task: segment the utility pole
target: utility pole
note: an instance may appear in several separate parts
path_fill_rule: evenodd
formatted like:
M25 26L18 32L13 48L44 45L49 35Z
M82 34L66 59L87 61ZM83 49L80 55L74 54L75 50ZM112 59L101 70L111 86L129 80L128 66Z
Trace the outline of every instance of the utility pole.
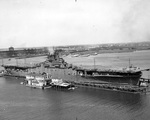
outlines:
M130 57L129 59L129 68L130 66Z

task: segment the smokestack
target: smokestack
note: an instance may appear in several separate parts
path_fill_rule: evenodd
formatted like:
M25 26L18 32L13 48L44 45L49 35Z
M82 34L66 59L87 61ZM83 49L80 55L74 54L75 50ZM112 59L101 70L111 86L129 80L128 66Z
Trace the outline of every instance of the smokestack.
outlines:
M48 50L50 55L54 54L54 48L52 47L48 47Z

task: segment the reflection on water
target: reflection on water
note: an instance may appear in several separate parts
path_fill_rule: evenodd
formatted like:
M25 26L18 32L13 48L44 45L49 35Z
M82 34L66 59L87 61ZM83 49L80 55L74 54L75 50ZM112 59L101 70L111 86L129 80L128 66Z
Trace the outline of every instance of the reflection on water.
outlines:
M120 120L120 119L124 120L128 119L128 120L132 119L141 120L141 119L145 120L149 117L150 107L150 95L145 95L126 93L118 92L103 90L88 88L79 88L72 91L49 89L44 90L38 89L34 89L19 84L24 79L18 79L12 78L6 77L8 78L0 78L0 110L1 114L0 117L6 120L10 119L13 120L25 120L29 119L38 120L44 119L45 120L76 120L76 118L79 120L95 120L99 119L112 120Z

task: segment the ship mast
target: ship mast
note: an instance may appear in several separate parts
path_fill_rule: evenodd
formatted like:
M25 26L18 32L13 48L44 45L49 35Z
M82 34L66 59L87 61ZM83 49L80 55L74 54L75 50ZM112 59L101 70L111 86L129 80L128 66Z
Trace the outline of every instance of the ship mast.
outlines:
M95 68L95 57L94 59L94 70Z
M130 58L129 59L129 69L133 67L132 66Z
M2 59L2 65L4 65L3 58Z
M129 69L130 67L130 57L129 59Z

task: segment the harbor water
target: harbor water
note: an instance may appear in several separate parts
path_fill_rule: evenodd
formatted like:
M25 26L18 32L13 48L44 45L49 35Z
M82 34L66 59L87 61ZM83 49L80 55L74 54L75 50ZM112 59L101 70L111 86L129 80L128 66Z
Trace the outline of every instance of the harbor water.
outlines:
M47 89L43 90L39 89L34 89L20 84L21 81L23 81L23 78L4 77L0 77L0 120L60 120L142 120L148 120L150 116L150 94L138 94L128 93L98 89L83 87L78 87L77 89L69 91L65 90L55 89ZM93 59L95 58L96 67L100 67L115 68L124 67L128 66L128 61L130 57L130 59L132 64L138 67L143 68L150 68L150 51L137 51L139 52L125 53L101 54L96 56L82 57L76 57L72 58L68 55L65 59L70 63L77 65L83 65L87 66L89 65L93 66ZM44 57L36 59L32 58L26 59L26 61L22 60L18 60L17 63L22 63L26 62L31 64L36 63L45 59ZM7 59L3 60L4 64L9 64L16 63L15 59L10 60ZM143 73L143 76L149 78L150 71Z

